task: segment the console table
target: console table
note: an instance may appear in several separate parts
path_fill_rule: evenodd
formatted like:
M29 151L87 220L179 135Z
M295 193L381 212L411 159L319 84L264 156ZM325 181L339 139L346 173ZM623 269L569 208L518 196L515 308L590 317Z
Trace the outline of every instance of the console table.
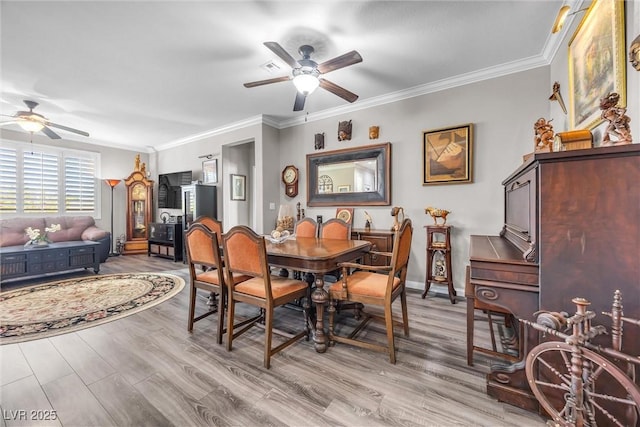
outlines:
M93 268L94 272L98 273L100 268L99 255L99 243L91 241L69 241L65 242L51 243L47 247L23 246L11 246L0 248L0 272L2 283L6 280L55 272L59 272L82 268Z

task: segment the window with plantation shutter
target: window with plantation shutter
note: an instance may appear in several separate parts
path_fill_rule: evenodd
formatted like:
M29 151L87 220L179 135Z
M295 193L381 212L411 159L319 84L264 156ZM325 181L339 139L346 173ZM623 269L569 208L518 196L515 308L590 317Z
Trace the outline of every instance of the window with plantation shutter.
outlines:
M100 197L99 174L100 155L96 153L23 143L2 140L2 147L0 147L0 213L17 215L24 214L91 215L99 218L100 206L99 201Z
M35 151L24 151L23 156L23 212L28 213L54 213L58 212L59 187L58 176L58 156Z
M17 154L15 149L4 147L0 147L0 212L5 213L17 213L17 161L16 156Z
M95 162L89 158L66 156L64 159L64 166L65 192L64 199L66 212L92 212L95 208Z

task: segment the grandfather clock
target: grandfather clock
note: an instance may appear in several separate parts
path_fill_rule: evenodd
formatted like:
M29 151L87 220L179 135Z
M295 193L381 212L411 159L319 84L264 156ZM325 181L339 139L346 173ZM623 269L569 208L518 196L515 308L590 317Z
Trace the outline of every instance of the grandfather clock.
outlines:
M125 181L127 196L126 239L123 250L123 255L138 254L146 254L148 250L148 227L152 219L152 199L153 181L147 179L146 176L145 164L140 165L140 158L137 154L135 164L135 169Z

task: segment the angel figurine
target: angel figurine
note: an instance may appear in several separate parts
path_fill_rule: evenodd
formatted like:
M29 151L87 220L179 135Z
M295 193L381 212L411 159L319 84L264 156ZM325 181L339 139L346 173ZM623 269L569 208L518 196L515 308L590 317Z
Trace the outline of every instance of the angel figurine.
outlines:
M535 145L535 152L544 151L551 151L554 135L553 127L550 122L554 119L548 121L543 118L539 118L534 124L535 138L534 137Z
M600 100L601 117L605 120L609 122L602 141L603 145L620 145L633 143L629 124L630 119L626 114L626 108L616 106L620 98L618 93L613 92ZM611 135L616 137L617 141L611 141Z

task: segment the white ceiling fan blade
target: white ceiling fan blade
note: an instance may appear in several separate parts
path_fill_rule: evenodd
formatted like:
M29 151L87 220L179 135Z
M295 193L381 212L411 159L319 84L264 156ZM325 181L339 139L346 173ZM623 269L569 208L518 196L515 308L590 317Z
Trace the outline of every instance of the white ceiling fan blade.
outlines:
M14 120L13 121L9 121L0 123L0 126L3 126L13 124L17 124L18 122Z

